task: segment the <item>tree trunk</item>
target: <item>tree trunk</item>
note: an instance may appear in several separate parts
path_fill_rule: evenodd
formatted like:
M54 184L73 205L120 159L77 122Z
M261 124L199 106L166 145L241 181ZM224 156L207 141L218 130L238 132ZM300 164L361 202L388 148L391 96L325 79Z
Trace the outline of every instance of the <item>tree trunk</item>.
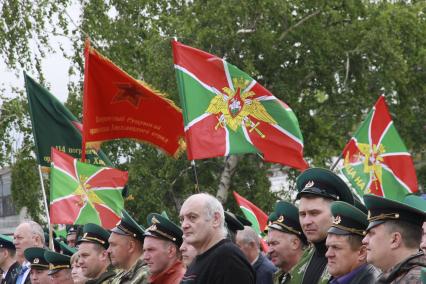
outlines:
M231 180L233 175L234 174L237 167L238 161L238 156L234 155L231 155L226 158L225 163L224 169L221 175L218 190L216 196L223 205L227 200L228 194L228 192L229 188L231 184Z

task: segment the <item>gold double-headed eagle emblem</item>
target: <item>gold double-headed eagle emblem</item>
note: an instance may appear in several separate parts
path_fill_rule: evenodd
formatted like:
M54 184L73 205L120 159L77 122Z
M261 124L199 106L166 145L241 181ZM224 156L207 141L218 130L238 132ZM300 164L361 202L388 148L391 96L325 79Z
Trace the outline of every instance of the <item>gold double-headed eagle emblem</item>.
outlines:
M273 117L267 112L265 108L258 100L254 99L255 93L246 89L250 85L250 81L240 78L233 78L233 89L226 87L222 88L223 93L218 94L212 98L206 112L217 115L218 121L215 127L216 131L219 127L223 128L227 126L235 132L239 126L244 126L248 127L250 133L254 131L264 139L265 135L258 128L261 121L271 124L277 124ZM259 122L254 122L250 117L255 119Z

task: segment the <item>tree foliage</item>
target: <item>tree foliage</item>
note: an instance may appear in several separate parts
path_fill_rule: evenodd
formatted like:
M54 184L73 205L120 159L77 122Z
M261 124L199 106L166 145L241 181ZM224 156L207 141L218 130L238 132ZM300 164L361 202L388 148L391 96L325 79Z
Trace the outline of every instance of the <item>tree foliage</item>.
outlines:
M426 102L426 4L422 1L385 1L325 0L319 1L299 0L281 1L273 0L253 1L197 1L96 0L81 2L81 16L78 29L62 24L58 26L74 32L80 37L73 41L74 52L70 74L83 74L83 44L87 32L92 40L92 44L115 63L136 78L142 79L166 93L179 105L170 42L175 36L181 42L223 57L255 78L275 95L290 105L298 117L305 143L305 155L312 165L329 167L333 157L338 156L346 143L381 93L385 95L397 128L418 165L419 184L425 186L426 117L423 107ZM145 224L144 218L149 212L166 210L174 217L185 197L194 192L193 170L185 155L176 160L167 157L151 147L131 141L122 140L105 143L103 148L118 167L128 170L130 174L129 187L134 200L128 200L125 206ZM263 162L254 154L240 157L228 191L235 190L268 212L272 207L276 196L268 191L270 185L267 176L270 165ZM215 194L224 164L224 158L197 161L199 188ZM17 125L19 115L28 116L21 107L17 118L3 119L3 115L21 104L14 98L4 101L1 112L0 135L15 129L25 133L27 126ZM67 105L74 114L81 117L82 79L70 85ZM69 2L56 1L56 10L48 6L39 8L51 12L34 21L41 25L49 19L60 19L58 14ZM236 211L236 203L229 197L224 206ZM293 182L298 172L283 168ZM2 142L6 145L13 140L13 135L7 134ZM10 163L10 155L2 155L0 163ZM32 149L32 141L26 139L22 146ZM20 37L11 35L9 41L16 42ZM29 33L33 26L27 26L23 33ZM15 62L24 60L15 53ZM6 59L6 63L13 67L13 60ZM26 58L34 58L27 50ZM0 47L8 46L1 40Z

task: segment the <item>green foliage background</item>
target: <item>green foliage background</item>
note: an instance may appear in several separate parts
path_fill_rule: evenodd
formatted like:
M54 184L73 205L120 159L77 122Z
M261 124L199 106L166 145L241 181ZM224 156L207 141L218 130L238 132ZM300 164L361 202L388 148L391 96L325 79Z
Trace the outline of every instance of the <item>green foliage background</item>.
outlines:
M426 3L422 1L291 0L205 1L184 1L108 0L78 1L82 17L71 22L64 10L71 5L71 1L62 1L36 6L25 6L18 0L5 0L1 7L2 18L0 26L0 54L10 68L27 68L36 73L40 82L44 82L43 71L40 67L40 60L50 52L49 33L62 34L72 39L74 54L69 56L73 64L69 71L70 76L79 75L81 80L69 82L69 94L66 104L74 114L81 117L83 58L83 43L88 33L94 46L119 66L135 77L144 80L167 94L179 105L170 42L173 37L184 43L223 57L255 78L275 95L290 105L298 117L305 143L305 155L312 165L329 167L333 158L339 155L345 144L380 94L385 94L397 129L413 156L418 170L419 186L424 189L426 182L425 168L426 154L426 115L424 109L426 101ZM134 199L126 202L126 207L145 225L144 217L150 212L166 210L174 219L182 201L194 191L193 170L184 155L176 161L148 146L124 140L105 143L103 148L116 166L130 172L129 188ZM25 97L17 89L12 97L2 94L0 129L1 140L0 165L11 165L18 176L24 170L26 185L22 179L13 183L14 196L18 207L29 206L33 217L41 212L31 198L20 198L22 192L38 191L37 176L31 175L30 165L34 163L33 145ZM229 190L235 190L258 205L267 212L271 210L277 197L269 191L270 164L262 162L256 155L245 155L240 159ZM215 194L224 165L223 157L196 162L201 189ZM17 153L11 150L17 131L25 137ZM293 182L297 171L281 167ZM224 207L236 210L234 199L229 197ZM34 40L38 43L36 50L28 44Z

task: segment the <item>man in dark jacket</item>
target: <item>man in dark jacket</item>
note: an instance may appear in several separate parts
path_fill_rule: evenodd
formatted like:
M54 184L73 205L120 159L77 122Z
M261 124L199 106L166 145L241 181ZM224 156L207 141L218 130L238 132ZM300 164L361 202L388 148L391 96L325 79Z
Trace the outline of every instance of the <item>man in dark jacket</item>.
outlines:
M260 251L260 241L259 237L253 228L245 226L243 230L237 232L236 239L236 243L242 251L246 256L249 261L252 265L256 273L256 284L273 284L273 275L277 269L272 262L263 255Z
M16 252L14 244L12 239L8 236L4 235L0 235L0 268L3 273L3 277L1 279L0 284L11 284L16 282L16 278L20 270L20 266L15 257Z
M333 223L331 227L328 231L326 242L327 251L325 255L328 261L327 267L328 271L332 277L329 281L330 284L375 284L379 273L372 265L366 263L367 253L365 245L361 244L364 236L364 232L368 225L367 215L355 207L344 202L336 201L331 204L331 210L333 217Z

